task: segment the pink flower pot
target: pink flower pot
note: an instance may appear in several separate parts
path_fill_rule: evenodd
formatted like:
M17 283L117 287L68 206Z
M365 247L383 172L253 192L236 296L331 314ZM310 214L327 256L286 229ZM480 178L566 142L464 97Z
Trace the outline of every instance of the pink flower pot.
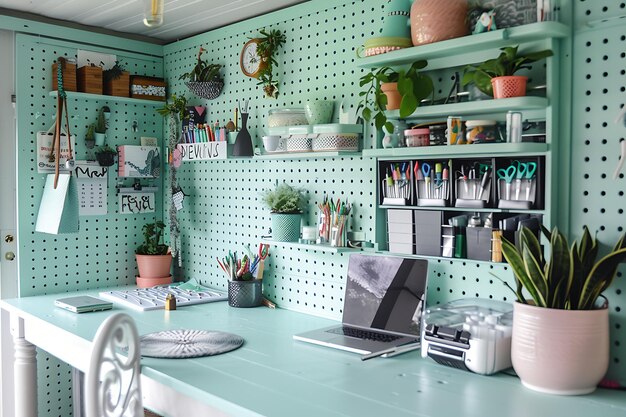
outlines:
M165 255L143 255L135 254L136 257L140 278L161 278L170 276L171 272L170 270L172 261L172 255L169 253Z
M502 76L492 78L491 82L495 99L517 97L521 97L526 95L527 76Z
M381 89L387 97L387 101L386 110L394 110L399 109L402 98L398 90L398 82L392 83L385 83L381 84Z
M136 283L139 288L147 288L159 285L166 285L172 283L172 275L167 276L159 278L143 278L139 276L136 277Z
M512 336L512 364L523 385L531 389L546 393L564 395L579 395L593 392L607 371L609 362L609 320L608 307L591 310L564 310L538 307L515 302L514 309Z

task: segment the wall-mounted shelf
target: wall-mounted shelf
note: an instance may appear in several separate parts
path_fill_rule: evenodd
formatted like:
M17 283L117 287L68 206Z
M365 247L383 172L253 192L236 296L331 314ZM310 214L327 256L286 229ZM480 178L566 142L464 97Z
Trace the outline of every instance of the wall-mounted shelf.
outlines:
M451 207L423 206L414 206L408 205L404 206L400 205L379 205L378 207L382 209L421 210L430 211L435 210L439 211L462 212L470 212L493 213L516 213L539 214L544 215L546 214L545 210L512 209L486 208Z
M437 261L455 263L463 263L490 266L500 266L506 269L509 265L505 262L496 262L480 260L464 258L454 258L437 256L415 255L400 253L393 252L389 251L377 251L377 253L387 255L391 255L409 258L426 259L430 261Z
M449 115L458 116L476 116L485 114L502 113L509 111L540 110L545 110L549 103L548 99L544 97L525 96L511 98L473 101L427 106L421 106L412 114L405 119L427 119L442 118L444 121ZM385 113L388 119L400 119L399 110L385 111Z
M549 150L549 145L545 143L494 143L492 144L456 145L440 146L408 147L399 148L377 149L368 149L363 151L363 157L373 157L381 159L404 159L430 157L434 158L475 157L490 157L499 155L516 154L528 156L542 155Z
M543 40L547 38L564 38L570 34L569 28L564 24L557 22L540 22L521 26L482 33L420 46L403 49L365 58L359 59L357 64L361 68L374 68L383 66L408 64L421 59L431 59L452 56L463 53L479 52L488 49L529 42Z
M165 104L165 101L150 100L133 98L129 97L123 97L107 95L103 95L87 93L75 92L66 91L67 97L71 99L98 100L103 100L108 101L128 103L135 104L141 104L155 106L161 106ZM49 92L49 96L53 97L57 97L57 91L55 90Z
M275 241L271 239L266 239L261 242L273 246L279 246L292 249L300 249L316 251L330 253L335 253L358 252L362 250L348 247L335 247L327 245L309 244L304 244L293 242L283 242Z
M360 152L346 151L330 151L326 152L312 152L270 153L258 155L254 155L254 159L299 159L322 158L354 157L362 156Z

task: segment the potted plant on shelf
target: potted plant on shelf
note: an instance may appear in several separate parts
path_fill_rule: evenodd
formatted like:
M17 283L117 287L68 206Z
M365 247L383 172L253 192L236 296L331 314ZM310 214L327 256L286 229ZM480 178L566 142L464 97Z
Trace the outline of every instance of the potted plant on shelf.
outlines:
M124 66L120 61L115 61L115 64L110 68L103 71L104 90L104 94L121 97L130 97L130 73L126 71Z
M95 144L95 132L94 134L95 128L95 124L90 124L85 135L85 144L88 149L90 149L94 148Z
M616 274L619 263L626 260L626 234L622 235L618 242L607 255L596 261L599 249L598 241L590 236L589 229L585 226L581 240L570 245L562 233L557 229L543 231L550 243L551 253L550 259L545 259L543 250L537 237L527 228L521 229L519 247L503 238L502 252L515 274L516 290L505 283L518 296L514 306L512 345L512 363L523 384L532 389L542 392L565 395L583 394L592 392L606 373L609 361L609 326L608 303L601 293L611 285ZM526 298L523 289L530 295L531 299Z
M106 134L107 128L104 108L101 108L98 114L97 120L95 124L95 144L98 146L103 146L106 138Z
M422 100L433 93L433 81L428 75L422 74L418 71L426 66L428 61L420 60L413 63L408 70L402 70L398 72L389 67L384 67L372 70L360 78L360 86L367 88L359 94L361 100L357 108L357 112L361 112L362 117L367 121L373 120L377 129L385 128L389 133L393 133L394 127L392 123L387 121L385 111L399 109L400 118L406 118L416 111Z
M210 64L200 58L206 49L200 47L197 57L197 62L191 72L182 74L179 78L181 80L188 80L185 84L192 93L200 97L212 100L216 98L221 94L224 84L224 82L219 72L222 66L219 64Z
M157 285L169 284L172 280L171 270L172 256L169 251L169 247L162 242L163 232L166 225L161 221L145 224L142 229L144 237L144 241L136 250L136 259L138 267L137 285L142 288Z
M263 193L262 198L263 203L271 210L272 237L274 241L291 242L297 242L300 236L300 227L302 214L305 203L305 199L302 190L293 187L285 183L281 183L273 190L268 190Z
M518 53L519 46L500 47L501 53L497 58L491 59L476 65L469 65L465 68L461 83L464 87L472 82L480 91L495 98L504 98L526 96L526 85L528 77L524 76L514 75L520 70L526 68L530 68L529 64L554 55L551 50L545 50L523 54Z
M105 167L112 166L115 162L115 157L118 153L108 145L105 145L98 148L95 153L96 158L100 166L107 166Z

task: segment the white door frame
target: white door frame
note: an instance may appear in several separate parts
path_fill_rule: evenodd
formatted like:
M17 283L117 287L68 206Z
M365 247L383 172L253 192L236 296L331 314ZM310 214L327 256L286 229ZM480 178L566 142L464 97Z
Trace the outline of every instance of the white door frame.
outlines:
M0 298L13 298L18 296L18 254L16 218L17 152L16 147L17 143L15 109L15 104L12 99L15 93L15 37L14 32L0 29L0 49L2 57L0 61L0 121L0 186ZM1 310L0 322L0 417L14 417L13 363L14 353L12 338L9 331L9 314ZM13 252L17 258L10 261L5 258L6 252ZM7 235L13 236L13 240L9 242L4 241Z

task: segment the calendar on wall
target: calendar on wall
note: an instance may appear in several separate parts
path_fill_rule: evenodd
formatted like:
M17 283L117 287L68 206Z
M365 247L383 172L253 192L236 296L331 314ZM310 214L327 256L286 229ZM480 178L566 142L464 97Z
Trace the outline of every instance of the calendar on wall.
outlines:
M99 166L97 162L87 161L76 161L75 170L77 179L79 202L79 215L83 216L92 215L103 215L107 214L107 186L108 168Z

